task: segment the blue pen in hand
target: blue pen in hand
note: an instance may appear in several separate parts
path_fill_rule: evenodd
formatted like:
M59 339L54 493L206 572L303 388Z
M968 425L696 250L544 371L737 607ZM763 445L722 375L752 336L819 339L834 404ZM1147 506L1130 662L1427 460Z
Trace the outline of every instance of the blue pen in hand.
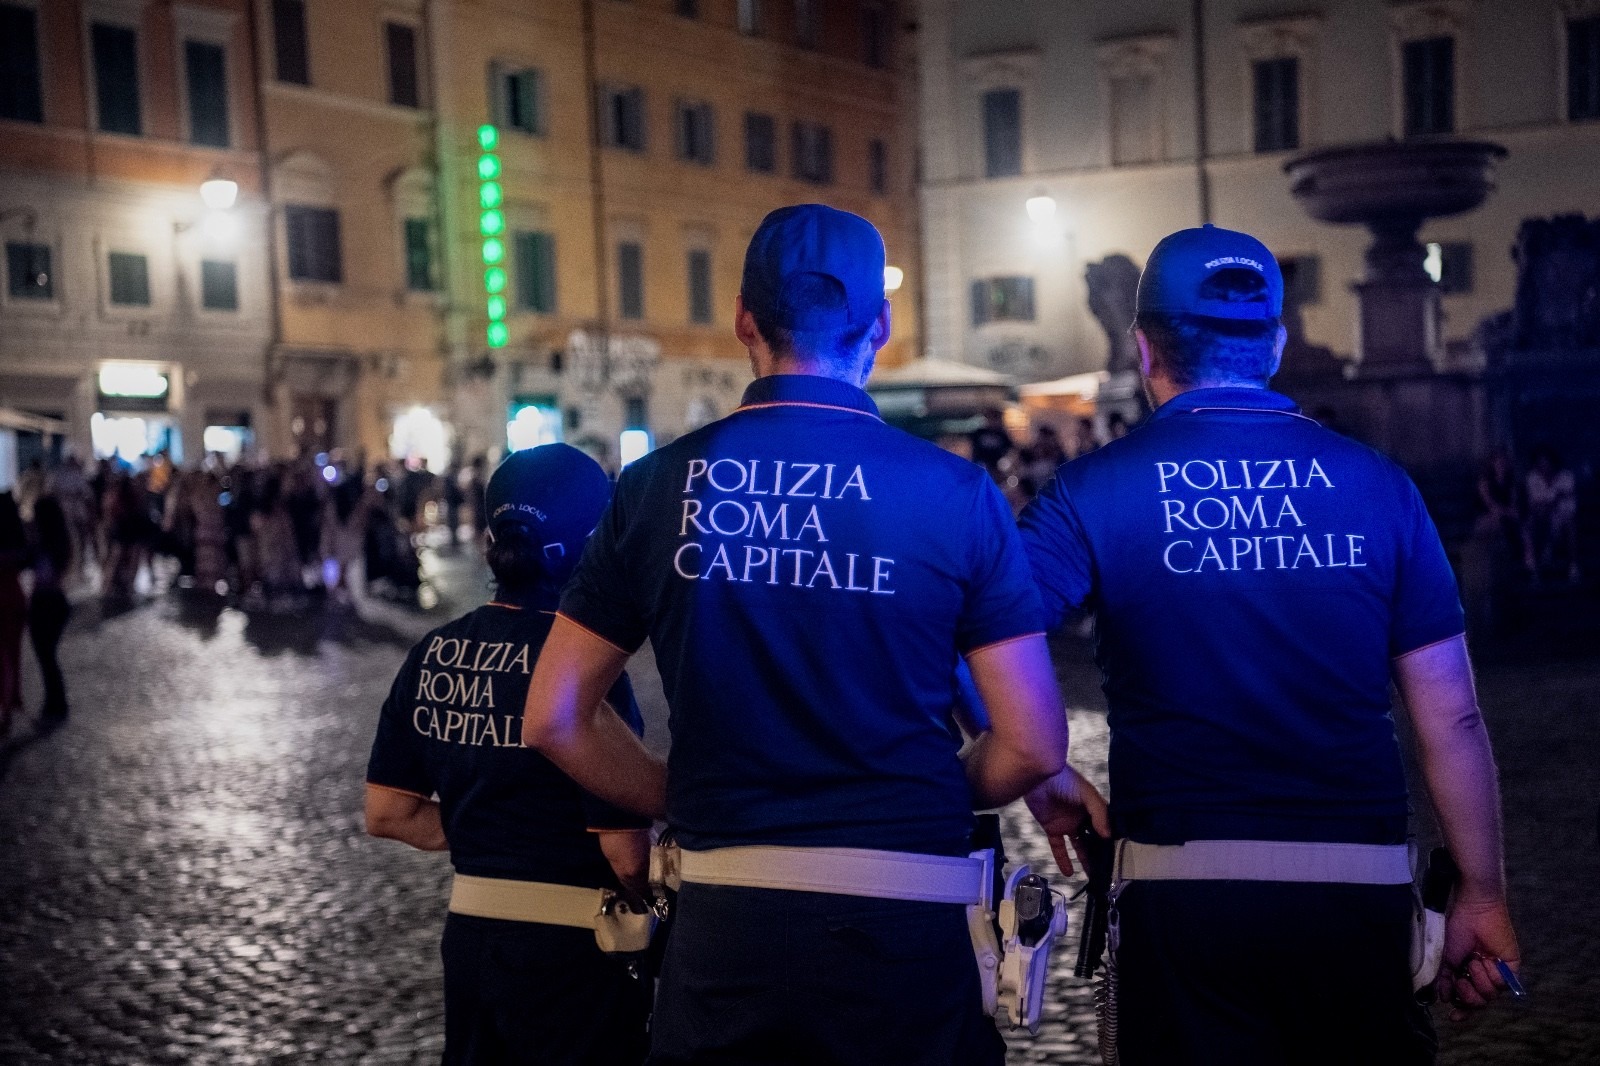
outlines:
M1517 976L1504 960L1497 958L1493 960L1494 965L1505 982L1508 990L1514 999L1521 1000L1527 998L1527 992Z

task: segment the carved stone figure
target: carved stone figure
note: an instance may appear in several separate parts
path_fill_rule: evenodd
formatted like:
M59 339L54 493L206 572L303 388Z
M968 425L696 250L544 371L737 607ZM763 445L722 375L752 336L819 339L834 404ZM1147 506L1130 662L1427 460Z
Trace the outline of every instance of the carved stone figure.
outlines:
M1138 354L1136 344L1129 330L1134 318L1140 269L1129 257L1115 253L1096 263L1089 264L1086 271L1089 308L1107 335L1108 345L1107 370L1112 374L1138 370Z

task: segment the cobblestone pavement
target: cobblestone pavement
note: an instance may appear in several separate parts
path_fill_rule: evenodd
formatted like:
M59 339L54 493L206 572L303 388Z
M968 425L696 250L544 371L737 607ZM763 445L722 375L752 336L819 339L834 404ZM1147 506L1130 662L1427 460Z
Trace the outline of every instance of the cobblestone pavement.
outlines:
M26 716L0 748L0 1063L436 1063L443 1038L437 943L449 870L443 859L364 837L360 827L361 779L376 712L406 646L422 632L482 596L482 574L461 560L430 560L444 601L428 612L372 603L296 617L214 609L168 595L113 616L84 603L63 648L75 709L63 728L42 734ZM1596 835L1597 754L1600 750L1600 664L1491 667L1482 685L1506 780L1514 902L1523 931L1532 1006L1500 1009L1472 1029L1444 1032L1444 1063L1600 1063L1600 940L1593 909L1600 872ZM1095 1062L1090 990L1069 977L1076 931L1060 954L1042 1035L1012 1045L1015 1063ZM1074 760L1104 782L1105 731L1092 671L1080 646L1063 645L1058 659L1073 710ZM1015 815L1007 819L1013 857L1048 864L1047 848ZM655 746L665 745L658 689L647 660L637 667ZM25 679L30 706L38 700L37 677Z

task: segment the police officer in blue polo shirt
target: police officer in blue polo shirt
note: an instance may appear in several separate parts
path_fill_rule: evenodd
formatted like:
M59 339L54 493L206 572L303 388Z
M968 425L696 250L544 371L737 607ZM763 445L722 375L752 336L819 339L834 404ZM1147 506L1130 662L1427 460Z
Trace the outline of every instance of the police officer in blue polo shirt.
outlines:
M1098 658L1109 705L1112 826L1118 839L1113 932L1122 1064L1431 1062L1435 1041L1425 1012L1413 996L1406 788L1387 688L1392 677L1412 719L1426 784L1462 876L1448 919L1440 991L1464 1010L1482 1006L1504 986L1496 960L1516 970L1519 952L1507 912L1495 768L1475 698L1457 591L1436 530L1407 475L1385 457L1321 427L1266 387L1282 355L1282 277L1272 254L1254 237L1209 226L1171 234L1154 249L1138 288L1135 333L1154 414L1143 428L1063 468L1020 520L1051 624L1082 604L1096 612ZM1029 799L1047 831L1058 837L1077 829L1080 801L1045 788Z
M650 822L587 795L544 757L521 746L521 715L532 671L551 627L558 596L610 494L609 479L591 457L559 443L513 453L496 469L487 486L488 563L496 581L495 600L428 634L407 657L381 713L367 774L367 831L427 850L449 850L455 874L442 943L446 1026L444 1066L512 1066L525 1063L636 1066L645 1055L649 991L624 958L604 954L599 943L612 927L599 913L628 883L635 895L644 893ZM632 735L643 730L640 714L625 675L608 688L603 711Z
M530 690L524 737L590 790L626 808L665 816L681 847L682 891L661 974L651 1062L999 1064L1005 1050L986 1014L964 909L981 874L968 857L975 810L1012 801L1062 766L1066 733L1026 559L1005 502L983 470L884 424L862 386L890 332L882 238L862 217L806 204L770 213L748 248L735 326L756 376L737 411L628 466L567 593ZM664 767L594 705L628 657L647 637L652 641L671 711L672 750ZM963 758L952 713L954 668L964 655L993 722Z

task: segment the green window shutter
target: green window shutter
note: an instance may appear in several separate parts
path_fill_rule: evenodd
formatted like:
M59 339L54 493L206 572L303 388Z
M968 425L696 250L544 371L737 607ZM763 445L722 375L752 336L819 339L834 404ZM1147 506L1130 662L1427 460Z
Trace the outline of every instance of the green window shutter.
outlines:
M412 291L423 292L433 291L434 287L429 221L424 218L406 218L404 224L407 288Z
M113 252L109 254L110 298L111 304L127 306L149 306L151 302L147 258L142 255L127 253Z
M184 50L189 99L190 139L194 144L225 148L230 145L230 136L224 48L219 45L186 40Z
M556 287L554 239L552 235L542 232L524 232L517 235L515 241L517 300L519 308L539 314L553 314L556 310Z
M201 268L202 305L205 309L234 311L238 309L237 269L235 263L230 261L202 260Z
M99 127L102 131L138 135L142 132L139 94L138 39L136 31L125 27L96 23L90 29Z

